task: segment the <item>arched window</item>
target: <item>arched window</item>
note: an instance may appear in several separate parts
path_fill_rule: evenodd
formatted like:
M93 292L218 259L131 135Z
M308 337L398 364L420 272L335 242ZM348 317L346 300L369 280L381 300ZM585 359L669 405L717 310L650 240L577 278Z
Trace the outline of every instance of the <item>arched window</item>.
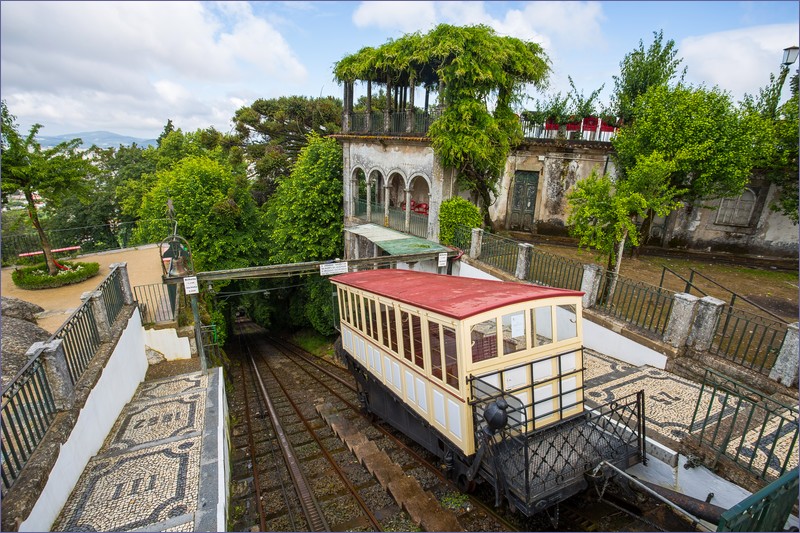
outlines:
M739 197L723 198L720 203L715 222L716 224L738 226L749 226L752 213L755 205L756 197L755 193L750 189L746 189Z

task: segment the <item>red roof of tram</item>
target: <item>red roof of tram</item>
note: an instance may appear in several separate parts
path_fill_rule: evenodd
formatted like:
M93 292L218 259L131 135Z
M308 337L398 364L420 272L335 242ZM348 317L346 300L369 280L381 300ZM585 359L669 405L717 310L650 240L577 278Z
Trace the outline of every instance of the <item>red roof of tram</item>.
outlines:
M457 319L463 319L490 310L521 302L564 296L582 296L584 292L515 282L508 282L488 280L395 269L377 269L343 274L332 277L332 281L393 299Z

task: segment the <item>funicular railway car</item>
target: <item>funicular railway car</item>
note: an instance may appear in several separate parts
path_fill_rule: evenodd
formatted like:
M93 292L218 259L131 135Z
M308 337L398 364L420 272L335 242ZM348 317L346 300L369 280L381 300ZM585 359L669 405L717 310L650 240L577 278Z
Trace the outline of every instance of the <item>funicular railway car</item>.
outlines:
M443 460L445 467L461 488L468 489L476 482L489 482L494 488L498 506L503 498L526 515L534 514L586 488L585 475L604 460L624 469L644 459L643 393L592 410L584 407L582 292L520 283L483 280L403 270L383 269L342 274L331 278L337 290L344 359L356 378L364 407L400 430Z

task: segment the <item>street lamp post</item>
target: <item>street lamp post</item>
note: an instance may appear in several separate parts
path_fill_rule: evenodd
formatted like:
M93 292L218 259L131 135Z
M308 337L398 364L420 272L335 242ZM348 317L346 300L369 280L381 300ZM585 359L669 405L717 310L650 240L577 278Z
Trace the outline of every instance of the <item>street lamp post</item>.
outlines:
M788 67L794 63L797 59L800 51L800 47L796 46L784 48L783 60L782 63L785 67Z

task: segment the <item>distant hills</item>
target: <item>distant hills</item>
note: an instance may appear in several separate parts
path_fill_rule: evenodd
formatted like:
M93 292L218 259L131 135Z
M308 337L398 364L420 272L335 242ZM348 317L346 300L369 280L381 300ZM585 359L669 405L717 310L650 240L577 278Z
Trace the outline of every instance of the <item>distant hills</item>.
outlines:
M71 140L79 137L83 142L81 146L88 149L93 145L103 148L116 148L120 145L130 146L135 142L137 146L144 147L157 144L157 139L146 139L127 136L105 131L94 131L92 132L85 132L62 134L64 135L50 136L41 135L36 138L43 147L51 147L63 142Z

